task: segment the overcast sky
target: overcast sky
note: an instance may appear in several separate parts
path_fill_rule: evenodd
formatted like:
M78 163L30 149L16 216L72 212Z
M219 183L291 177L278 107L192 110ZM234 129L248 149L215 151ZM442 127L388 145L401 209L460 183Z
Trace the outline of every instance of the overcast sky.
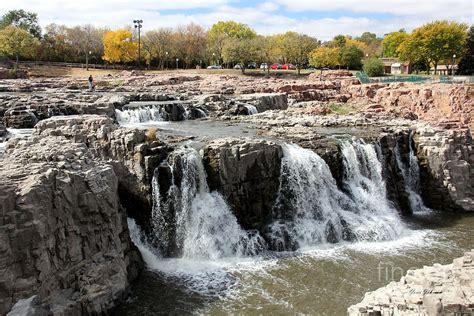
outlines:
M185 1L163 0L81 0L77 1L43 0L2 0L0 15L11 9L22 9L38 13L40 24L44 26L50 23L56 23L69 25L92 24L114 28L131 25L133 19L142 19L144 30L165 26L170 27L195 22L207 27L220 20L233 20L248 24L262 34L272 34L291 30L312 35L322 40L327 40L338 34L359 35L365 31L372 31L381 36L386 33L403 28L410 30L427 22L438 19L448 19L473 24L473 0L343 0L271 0L267 1L235 0L191 0Z

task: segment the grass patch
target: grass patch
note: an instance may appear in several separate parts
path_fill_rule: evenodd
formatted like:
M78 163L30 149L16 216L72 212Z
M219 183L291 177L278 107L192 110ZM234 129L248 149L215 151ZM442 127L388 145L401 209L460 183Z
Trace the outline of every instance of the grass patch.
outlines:
M157 138L157 128L149 128L145 134L146 140L150 142L153 141L155 141Z
M355 109L351 106L347 104L341 103L330 103L329 106L328 106L332 113L340 115L347 115L352 113Z

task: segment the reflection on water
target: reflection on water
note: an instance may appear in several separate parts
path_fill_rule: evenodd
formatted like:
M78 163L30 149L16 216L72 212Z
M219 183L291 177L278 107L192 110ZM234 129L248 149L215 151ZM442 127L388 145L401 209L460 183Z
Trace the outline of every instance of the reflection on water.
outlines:
M405 222L413 229L411 233L395 241L339 244L324 248L305 249L295 253L281 254L267 258L253 258L245 262L207 265L203 262L186 262L195 269L186 269L186 264L178 259L169 259L161 263L166 267L156 272L145 272L134 285L132 298L117 311L118 315L147 315L161 313L195 313L218 314L229 313L266 314L325 313L329 315L345 314L348 306L361 300L365 292L373 290L401 277L409 268L418 268L436 263L446 264L451 263L453 258L460 256L472 247L474 239L471 228L474 224L474 216L432 213L415 217L406 218Z

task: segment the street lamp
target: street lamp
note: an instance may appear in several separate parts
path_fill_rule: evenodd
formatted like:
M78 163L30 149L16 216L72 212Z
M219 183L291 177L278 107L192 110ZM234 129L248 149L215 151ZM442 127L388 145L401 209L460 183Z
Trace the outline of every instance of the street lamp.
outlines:
M166 50L165 54L166 58L165 56L165 68L168 69L168 63L167 65L168 58L168 54L169 54Z
M176 58L176 70L178 70L178 68L179 58Z
M87 55L86 53L86 69L88 72L89 68L89 60L90 56L92 53L90 50Z
M215 59L215 53L212 53L213 58L213 62L217 61Z
M140 67L140 59L141 53L140 55L141 43L141 30L143 21L141 20L135 20L133 21L135 29L139 30L138 31L138 67Z
M456 54L453 54L453 60L451 72L452 72L452 76L454 77L454 68L455 62Z

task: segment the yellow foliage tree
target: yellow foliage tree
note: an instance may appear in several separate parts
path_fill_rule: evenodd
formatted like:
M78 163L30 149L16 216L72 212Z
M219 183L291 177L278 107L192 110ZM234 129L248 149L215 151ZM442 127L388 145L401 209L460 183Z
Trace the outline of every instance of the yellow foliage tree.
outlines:
M132 40L132 34L129 30L125 29L118 29L114 31L105 32L103 40L104 50L104 54L103 59L113 64L121 62L126 63L135 60L137 57L138 44Z
M340 56L340 48L336 47L321 46L313 50L309 55L309 64L313 66L322 70L323 67L335 67L341 65Z
M8 26L0 31L0 53L9 56L13 57L17 60L15 66L17 69L20 56L26 57L30 55L38 43L36 39L28 32L21 28L13 26Z

